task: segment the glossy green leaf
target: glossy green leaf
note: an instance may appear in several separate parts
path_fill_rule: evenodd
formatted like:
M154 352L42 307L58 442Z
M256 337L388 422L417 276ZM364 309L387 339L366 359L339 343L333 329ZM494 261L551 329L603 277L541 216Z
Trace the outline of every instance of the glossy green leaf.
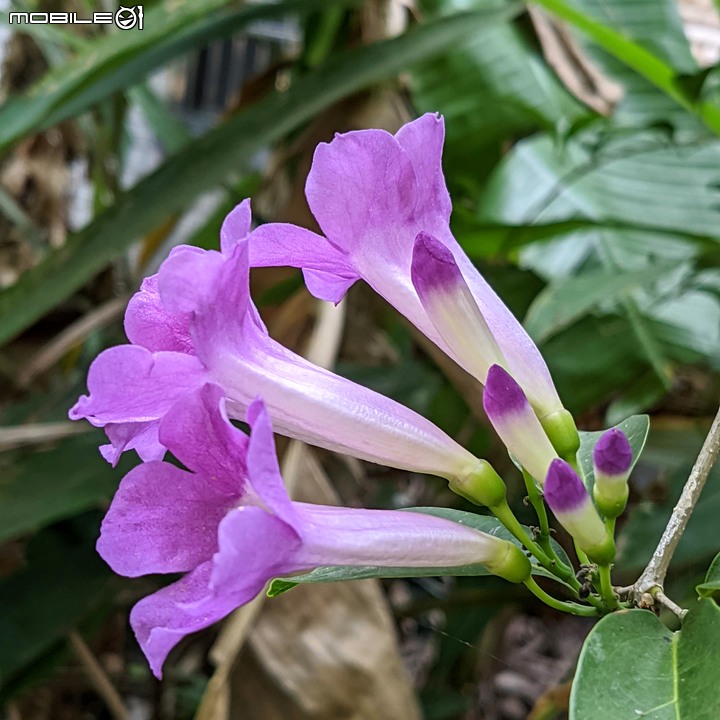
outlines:
M356 49L335 58L333 62L298 80L286 92L274 92L193 143L135 186L79 233L69 238L65 246L51 253L37 266L23 275L15 285L0 293L0 343L10 339L80 287L143 234L150 232L172 213L184 210L195 197L236 174L261 147L277 140L309 120L325 107L363 88L390 77L419 61L431 57L490 23L505 24L516 10L462 13L421 26L396 38Z
M710 597L720 591L720 553L718 553L712 562L707 572L704 582L696 586L696 589L700 597Z
M483 576L492 574L480 563L454 567L389 567L367 566L338 566L318 568L306 574L273 580L268 590L268 595L272 597L283 593L302 583L333 582L373 578L425 577L442 576ZM509 541L518 546L521 545L494 516L476 514L449 508L438 508L424 507L406 509L410 512L419 512L454 521L458 523ZM540 566L533 560L533 573L556 580L557 578ZM564 551L558 544L554 543L554 548L559 557L568 564L570 563Z
M688 145L673 145L657 133L636 133L604 140L596 133L588 133L560 147L548 136L540 136L518 143L508 155L493 177L483 201L483 219L518 225L573 220L583 217L597 221L613 221L674 232L680 238L686 231L717 239L720 220L720 144L714 140Z
M94 430L85 434L71 436L48 449L38 447L13 451L0 454L0 542L31 532L58 520L69 517L89 508L102 507L113 495L121 477L138 461L131 457L124 457L117 468L112 468L100 455L97 448L106 441L101 431Z
M529 310L524 322L525 327L536 342L542 342L587 314L603 302L616 301L618 297L656 282L674 268L660 265L633 272L617 272L606 270L585 272L569 278L559 279L550 283L536 298Z
M498 146L504 140L539 128L552 129L559 121L570 122L584 115L587 110L570 95L518 26L508 24L503 26L481 28L469 38L431 62L417 67L410 76L413 101L418 111L441 112L446 120L446 140L444 154L444 165L451 181L458 181L460 175L469 182L478 183L488 161L495 162L495 153L487 151L490 146ZM433 17L471 7L485 9L503 4L492 0L427 0L421 4L424 11Z
M712 600L699 600L683 620L681 631L671 633L652 612L641 610L622 611L603 618L594 628L586 640L579 660L570 700L570 720L631 720L638 717L647 720L716 720L720 715L720 685L717 681L717 668L720 661L720 609Z
M287 0L283 2L246 5L232 12L222 12L223 8L231 3L227 0L178 0L156 4L145 10L144 29L115 32L87 43L83 50L71 60L55 68L27 93L7 101L0 109L0 153L25 134L43 129L82 112L114 93L139 82L155 69L183 53L221 37L227 37L254 20L271 17L281 17L289 12L310 11L324 4L319 0Z
M624 420L615 427L623 432L627 437L633 452L632 469L638 461L645 445L650 427L650 421L648 415L635 415ZM582 470L587 488L591 491L594 484L593 451L595 446L606 430L590 432L580 431L580 448L578 452L578 461Z

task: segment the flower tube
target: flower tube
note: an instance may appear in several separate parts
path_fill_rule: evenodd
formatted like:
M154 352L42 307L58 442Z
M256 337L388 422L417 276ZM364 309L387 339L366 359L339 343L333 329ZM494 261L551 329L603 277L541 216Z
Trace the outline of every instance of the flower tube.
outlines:
M250 438L232 426L225 414L223 392L218 386L207 385L179 400L160 422L159 438L189 470L156 460L136 467L123 480L102 525L97 551L117 573L131 577L156 573L187 573L180 580L137 602L129 619L155 676L160 677L167 654L186 635L213 624L258 594L270 578L323 566L368 565L387 567L446 567L482 563L495 574L520 583L529 577L530 563L516 545L454 522L416 512L336 508L289 501L280 475L269 417L261 401L251 403L246 416L251 428Z
M105 351L92 364L88 378L89 396L82 396L70 413L71 419L85 418L99 427L107 427L112 446L103 448L105 456L114 461L125 448L135 447L144 459L160 459L165 449L157 434L160 420L176 400L209 381L223 388L231 417L243 420L249 403L261 393L278 432L332 450L394 467L446 477L457 490L483 504L494 505L505 497L504 484L491 467L468 452L425 418L396 402L315 365L288 350L270 338L249 296L248 244L244 238L234 245L224 242L222 254L185 247L177 248L161 267L157 277L147 281L128 307L126 326L129 339L142 344L119 346ZM249 227L249 209L242 205L226 221L237 231ZM247 214L244 224L236 215Z
M429 113L401 128L395 136L380 130L365 130L336 135L332 142L318 145L306 186L307 201L325 237L289 224L263 224L252 234L251 265L288 265L302 268L309 290L319 298L337 303L356 280L363 279L460 365L484 384L488 361L478 366L467 349L467 337L437 325L437 314L428 309L422 288L417 287L413 254L418 233L427 233L447 249L504 359L503 363L520 384L541 420L559 413L565 426L568 421L546 365L533 341L476 269L450 232L449 221L452 207L442 172L443 119ZM479 345L486 339L483 332L477 339Z
M580 549L586 553L591 560L600 564L608 564L615 556L615 547L613 539L599 515L581 479L568 463L560 459L555 459L551 464L546 477L544 488L545 500L560 523L574 539Z
M617 428L613 428L603 434L593 450L594 480L593 492L598 508L602 514L609 518L616 518L622 513L626 506L629 493L628 480L633 458L632 448L625 434Z
M501 366L493 365L488 372L487 381L483 394L483 405L488 418L508 450L531 476L540 484L544 482L550 463L558 456L521 388L513 378Z

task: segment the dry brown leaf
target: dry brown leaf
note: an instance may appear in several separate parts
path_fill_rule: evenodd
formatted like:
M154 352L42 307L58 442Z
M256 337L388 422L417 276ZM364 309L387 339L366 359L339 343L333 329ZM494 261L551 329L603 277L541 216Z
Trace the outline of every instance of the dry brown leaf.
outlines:
M540 8L529 6L528 10L547 62L555 71L568 90L580 100L599 113L608 116L623 96L623 87L605 76L583 51L578 43L563 23L552 18Z

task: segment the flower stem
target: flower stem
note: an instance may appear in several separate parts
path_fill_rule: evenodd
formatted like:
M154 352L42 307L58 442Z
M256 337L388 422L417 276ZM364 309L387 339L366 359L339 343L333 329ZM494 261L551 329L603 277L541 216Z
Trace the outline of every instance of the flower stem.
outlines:
M528 494L528 498L535 511L538 518L540 532L537 542L551 560L555 562L555 567L558 572L554 573L573 584L570 578L574 578L574 574L571 568L562 561L555 552L550 541L550 530L546 507L533 478L524 470L522 472Z
M613 590L611 578L610 565L599 565L598 570L600 585L600 590L606 606L610 610L616 610L619 606L618 599Z
M517 519L507 503L507 500L489 509L497 517L510 533L528 549L537 559L542 565L552 572L554 572L552 560L536 542L532 540L524 528Z
M598 617L599 611L595 608L574 603L558 600L547 593L537 584L533 578L529 578L525 583L526 587L539 599L544 603L551 607L560 611L580 616L589 617Z

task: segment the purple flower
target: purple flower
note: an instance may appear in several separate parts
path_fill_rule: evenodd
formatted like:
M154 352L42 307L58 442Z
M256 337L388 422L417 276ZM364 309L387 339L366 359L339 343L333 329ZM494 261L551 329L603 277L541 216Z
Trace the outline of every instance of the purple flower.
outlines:
M629 494L628 479L632 464L633 454L629 441L623 432L614 427L603 434L593 450L594 480L593 493L599 509L606 517L614 518L620 515L625 508Z
M451 206L441 167L444 126L443 119L429 113L401 128L395 136L380 130L365 130L337 135L331 143L318 145L306 186L307 202L326 237L289 224L264 224L253 233L251 265L288 265L303 268L308 289L319 298L338 302L355 281L362 278L458 363L484 383L489 362L477 363L467 349L467 337L444 324L443 313L428 307L424 274L412 259L419 232L432 237L434 244L443 246L461 276L450 292L470 299L463 299L465 315L475 319L467 334L478 328L478 321L487 326L504 359L503 363L518 381L541 418L563 409L547 368L535 344L475 268L448 229ZM476 338L476 354L484 354L485 331Z
M544 495L548 505L560 523L576 541L578 547L584 551L590 559L598 563L607 564L613 559L615 552L614 542L593 504L582 480L567 462L558 458L551 462L544 485Z
M394 401L310 363L270 339L249 295L248 241L244 237L251 221L247 202L239 206L224 222L221 253L184 246L174 250L154 278L147 279L128 307L125 324L129 338L136 344L119 346L105 351L92 364L88 378L89 396L82 396L69 414L72 419L85 418L98 427L105 427L112 445L102 448L106 458L115 462L123 450L135 447L144 460L162 459L165 444L158 437L159 422L175 401L210 381L224 389L230 416L243 420L248 406L258 394L262 395L278 432L316 445L394 467L443 476L462 489L470 486L476 496L486 477L497 477L488 464L473 456L425 418Z
M99 553L117 573L132 577L156 573L186 573L182 579L137 602L130 615L131 624L155 675L161 677L161 668L170 650L186 635L209 626L258 594L270 578L322 566L343 565L369 565L389 567L448 567L485 562L490 570L519 583L527 578L531 567L519 548L503 540L444 519L413 512L334 508L289 501L280 475L269 417L261 401L251 402L246 415L252 431L250 438L231 425L225 413L223 394L218 386L206 385L180 399L160 422L159 439L189 470L163 462L151 461L134 468L123 480L103 522L97 546Z
M542 484L552 461L557 458L557 454L540 423L522 389L508 372L498 365L493 365L489 370L483 396L483 405L488 418L508 450L531 476Z

